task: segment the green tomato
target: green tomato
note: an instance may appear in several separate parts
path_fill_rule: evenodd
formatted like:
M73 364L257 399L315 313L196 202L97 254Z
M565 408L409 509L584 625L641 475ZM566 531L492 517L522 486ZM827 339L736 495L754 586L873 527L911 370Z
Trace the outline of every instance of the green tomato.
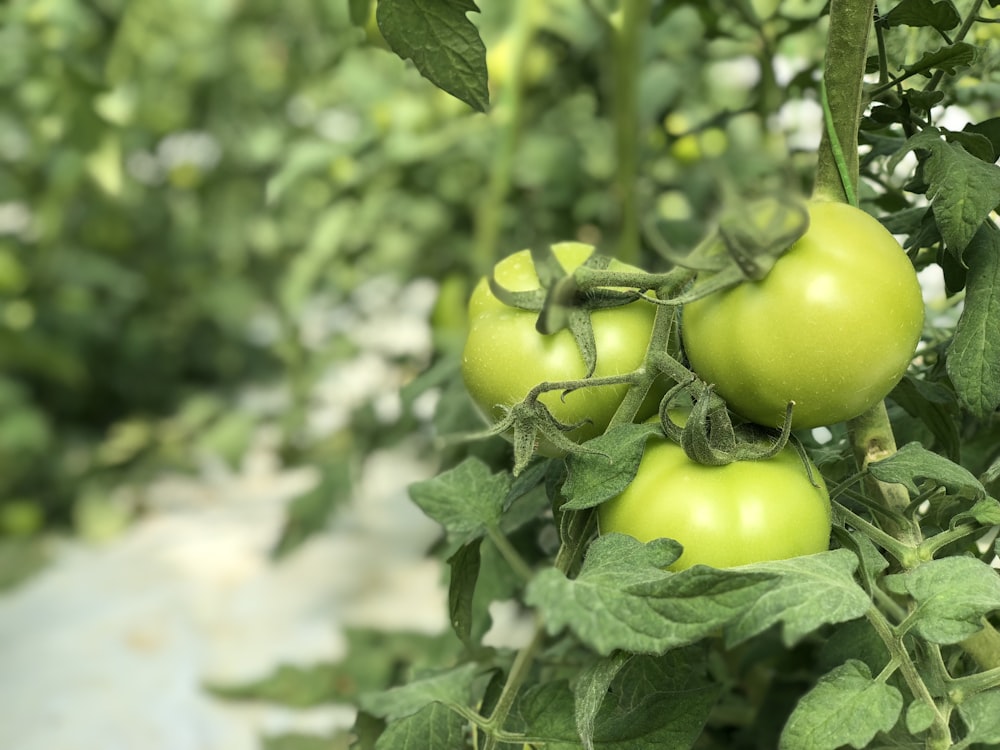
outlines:
M693 370L716 389L733 411L759 424L777 426L782 422L788 401L794 401L793 427L804 428L832 424L858 416L885 397L902 377L911 360L922 329L924 311L920 286L913 266L895 239L878 221L858 208L838 203L814 203L809 206L810 228L776 263L764 280L745 283L685 305L681 336Z
M474 287L469 304L469 329L463 353L462 374L470 395L490 422L500 421L508 408L523 400L529 391L540 383L585 378L586 367L573 335L566 329L546 336L536 330L537 313L507 306L493 294L485 277ZM656 313L654 304L638 301L623 306L595 311L591 314L598 360L593 377L613 376L631 372L643 365ZM566 433L573 441L582 442L603 433L628 390L628 385L604 385L581 388L564 395L559 391L548 391L539 397L556 419L565 424L588 422ZM527 291L538 289L540 285L529 250L522 250L500 261L493 271L500 286L512 291ZM580 265L595 251L592 246L574 241L552 245L556 258L568 273ZM661 391L647 399L642 418L654 413ZM558 454L552 446L540 445L538 451L549 456ZM610 269L638 270L613 260Z
M761 461L740 461L721 466L700 465L688 458L681 447L666 438L652 438L646 447L635 478L623 493L597 507L600 534L624 533L644 542L663 537L674 539L683 546L683 554L670 568L677 571L699 564L722 568L817 553L828 549L831 526L831 507L826 485L811 462L812 482L798 453L790 445L770 459Z

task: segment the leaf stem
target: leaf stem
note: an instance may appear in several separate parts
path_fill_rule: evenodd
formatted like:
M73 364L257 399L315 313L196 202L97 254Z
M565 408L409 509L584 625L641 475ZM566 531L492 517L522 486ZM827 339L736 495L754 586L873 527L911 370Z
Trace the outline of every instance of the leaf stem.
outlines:
M532 569L514 547L509 540L498 527L490 526L487 530L488 536L497 548L501 555L519 578L523 581L527 582L533 577L534 573Z
M934 721L931 727L931 738L935 746L950 747L950 744L943 744L944 741L951 742L951 736L948 720L926 686L899 633L876 607L872 605L866 613L866 617L888 649L892 659L897 665L914 697L929 706L933 710Z
M898 561L905 566L906 561L913 557L913 549L883 530L878 528L840 503L834 501L838 511L859 531L888 552Z
M954 44L963 40L968 34L972 27L979 19L979 14L984 0L974 0L974 1L968 13L954 39L949 44ZM939 68L932 76L928 84L924 90L929 92L935 90L940 84L945 74L944 69Z
M495 730L501 730L514 704L518 692L529 673L536 654L543 644L545 636L545 627L538 619L531 640L518 651L500 695L487 723L486 728L488 734L483 750L495 750L501 740Z

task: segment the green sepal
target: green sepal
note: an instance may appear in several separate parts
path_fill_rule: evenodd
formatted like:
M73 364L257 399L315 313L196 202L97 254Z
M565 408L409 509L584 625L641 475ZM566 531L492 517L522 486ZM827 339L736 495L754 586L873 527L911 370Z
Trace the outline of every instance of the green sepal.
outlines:
M678 265L701 272L694 284L682 293L663 300L650 300L665 305L683 305L735 286L745 281L759 281L766 277L777 261L808 230L809 216L805 201L783 197L769 197L742 204L725 212L719 222L718 229L687 255L672 258Z
M543 289L517 292L511 291L500 285L493 275L487 276L487 282L492 293L505 305L523 310L535 312L542 310L545 300L545 293Z
M704 465L719 466L739 461L765 460L776 455L788 444L791 430L793 403L788 404L784 421L779 432L751 423L738 422L734 424L724 400L715 393L713 387L700 381L693 381L674 388L662 399L660 407L660 420L665 434L680 445L691 460ZM693 407L683 427L674 423L669 413L671 400L680 388L689 390L696 389Z
M720 220L719 231L730 255L746 279L761 280L767 275L781 256L800 238L805 234L809 226L809 215L804 201L784 198L767 197L726 212Z

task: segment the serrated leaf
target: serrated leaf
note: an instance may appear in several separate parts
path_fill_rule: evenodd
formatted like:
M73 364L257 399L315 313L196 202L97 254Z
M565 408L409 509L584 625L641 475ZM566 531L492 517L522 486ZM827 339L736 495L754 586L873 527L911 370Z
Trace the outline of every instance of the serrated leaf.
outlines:
M906 619L907 626L923 638L933 643L944 644L957 643L981 629L983 616L1000 608L1000 575L992 568L979 560L969 557L949 557L924 563L907 572L886 577L886 586L896 593L905 593L912 597L918 606Z
M965 253L968 268L965 304L952 341L948 348L946 366L962 405L979 418L987 419L1000 405L1000 231L985 223L972 240Z
M961 22L961 18L958 12L950 0L904 0L883 16L882 19L889 27L903 25L914 27L922 27L929 26L943 32L953 28Z
M1000 691L995 689L978 693L969 697L958 705L958 710L968 730L967 740L974 743L1000 743Z
M450 543L457 547L486 534L488 529L497 527L513 478L504 472L492 474L487 465L478 458L470 457L457 466L430 479L412 484L409 488L410 497L427 515L437 521L445 528Z
M699 648L674 650L662 656L630 655L619 658L624 662L608 683L593 722L592 746L605 750L688 750L699 736L718 697L719 687L706 680L704 651ZM576 714L579 691L587 689L578 684L576 695L566 682L550 682L527 690L519 701L514 716L523 731L532 736L545 738L545 750L580 750L581 734L577 727Z
M980 230L988 214L1000 204L1000 167L977 158L966 151L960 144L944 141L936 128L927 128L908 140L901 151L890 160L890 170L894 167L906 152L913 150L927 151L928 155L923 164L923 173L928 185L927 191L936 223L950 252L960 259L967 246Z
M468 704L472 687L484 672L483 667L475 663L466 663L452 669L438 672L412 681L404 685L379 692L362 694L357 703L362 710L374 716L392 721L418 713L426 707L433 703L464 706Z
M882 460L869 464L868 470L873 477L883 482L903 484L913 496L922 490L917 484L923 480L928 480L940 487L945 487L947 494L972 499L985 498L986 490L976 477L963 467L937 454L927 450L914 441L903 446L895 453Z
M657 423L618 425L606 433L587 442L587 446L595 448L600 454L573 454L566 458L568 477L562 489L568 500L562 507L566 510L580 510L593 507L621 493L634 480L648 437L661 431Z
M970 123L965 125L962 132L972 132L983 136L987 138L991 144L994 155L992 161L996 161L999 154L1000 156L1000 117L994 117L982 121L978 123Z
M402 58L412 60L419 72L437 86L481 112L485 112L489 104L485 48L476 26L465 16L469 12L479 12L478 6L471 0L378 0L376 19L381 33L392 50Z
M640 653L663 653L669 649L695 642L731 621L756 602L774 583L772 574L763 571L743 572L695 566L676 574L663 570L680 556L681 546L672 540L658 539L645 545L626 535L608 534L592 542L578 577L571 580L555 569L544 570L530 582L526 591L526 603L538 608L550 633L554 634L566 628L599 653L606 655L617 649Z
M974 521L981 526L987 526L1000 525L1000 502L992 497L987 497L976 502L969 510L959 513L952 517L950 524L952 528L968 520Z
M954 76L958 67L966 67L977 61L979 54L978 48L965 42L958 42L951 45L927 52L915 64L902 66L903 71L909 76L919 74L930 76L932 70L938 69Z
M894 687L873 680L868 667L860 661L850 660L820 679L814 688L801 699L789 718L780 739L779 750L836 750L846 745L858 749L867 747L877 733L890 731L898 720L903 706L902 694Z
M389 723L375 744L375 750L427 750L431 748L460 748L465 746L465 737L467 722L464 718L441 704L432 703L413 714Z
M758 597L749 607L742 609L726 628L725 637L727 645L732 646L751 638L778 623L782 623L782 638L785 644L791 646L823 625L849 621L863 615L871 605L868 595L855 581L853 575L858 563L857 557L848 550L841 549L807 556L744 566L741 570L763 573L774 577L771 586Z
M993 145L987 136L966 130L957 132L951 131L943 131L948 142L956 143L972 156L988 164L996 160Z

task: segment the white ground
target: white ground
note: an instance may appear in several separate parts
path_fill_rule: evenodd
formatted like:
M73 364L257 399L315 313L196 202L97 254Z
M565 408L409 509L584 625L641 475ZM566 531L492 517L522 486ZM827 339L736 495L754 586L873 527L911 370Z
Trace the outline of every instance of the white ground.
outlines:
M0 750L256 750L260 735L296 731L323 733L352 723L353 711L345 706L299 712L262 704L232 703L214 699L203 690L204 683L233 684L264 677L281 663L311 664L343 657L345 625L369 625L389 629L436 631L446 627L446 597L439 565L423 556L438 530L407 498L405 487L434 472L410 444L368 457L349 504L338 510L328 533L318 534L277 565L268 557L282 526L286 503L314 485L318 474L311 469L283 470L277 461L274 434L263 427L238 472L207 456L200 474L163 476L144 489L149 511L123 534L99 546L68 539L53 541L53 564L0 600ZM324 336L349 328L365 343L359 358L339 364L317 389L314 431L323 435L344 427L350 409L367 400L391 416L404 371L393 363L430 347L426 319L435 289L422 281L403 289L392 321L360 304L321 310L312 317L311 332L319 345Z

